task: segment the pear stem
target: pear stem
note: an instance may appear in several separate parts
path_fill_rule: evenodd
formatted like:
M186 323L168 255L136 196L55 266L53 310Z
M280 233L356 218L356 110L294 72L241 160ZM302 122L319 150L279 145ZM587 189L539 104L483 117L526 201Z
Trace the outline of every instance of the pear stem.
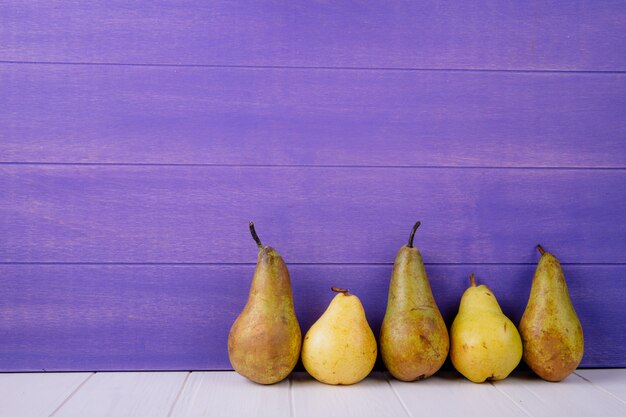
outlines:
M421 224L421 221L417 221L413 227L409 238L408 245L409 248L413 248L413 244L414 236L417 230Z
M542 256L543 255L545 254L545 251L543 247L542 247L539 243L536 247Z
M348 295L348 291L347 289L343 289L335 287L331 287L331 290L334 292L341 293L345 295Z
M472 287L475 287L476 286L475 275L476 274L472 273L470 275L470 283Z
M257 245L262 251L263 247L263 246L255 230L254 224L251 220L249 223L249 225L250 231L253 239L254 239L257 244Z

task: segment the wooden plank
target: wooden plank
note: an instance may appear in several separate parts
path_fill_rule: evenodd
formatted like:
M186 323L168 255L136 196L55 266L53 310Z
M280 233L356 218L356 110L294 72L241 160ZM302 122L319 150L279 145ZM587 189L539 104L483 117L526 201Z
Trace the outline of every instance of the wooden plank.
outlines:
M53 3L40 1L28 2L14 0L2 3L0 33L0 60L37 61L230 65L414 68L605 70L622 70L626 68L624 27L626 7L621 1L538 2L519 4L494 0L477 3L388 2L377 4L357 4L353 2L290 4L278 1L260 2L219 2L187 1L183 7L176 3L142 1L132 5L119 1L97 2L72 2L60 7Z
M626 121L621 110L626 107L626 74L547 74L519 73L301 70L279 69L190 68L0 64L1 105L6 111L0 112L0 160L7 162L294 165L556 167L626 167Z
M409 229L417 219L423 220L417 240L428 263L536 263L539 257L534 245L541 243L564 263L626 263L626 170L535 170L356 168L139 166L42 166L0 165L0 213L3 235L0 245L0 262L181 262L226 263L255 262L257 250L249 235L247 220L255 220L262 240L276 247L289 263L391 263L399 247L406 242Z
M0 265L0 274L3 278L3 301L0 305L0 371L79 370L200 370L231 369L226 350L228 330L245 304L254 267L247 265ZM565 270L571 295L585 331L586 346L582 367L626 366L626 303L626 287L621 277L626 276L626 266L566 265ZM346 287L361 298L373 331L378 333L385 309L391 265L290 265L296 311L303 333L321 315L332 298L331 286ZM534 267L530 265L426 265L433 292L446 322L450 325L455 315L470 272L475 272L479 280L492 288L506 314L517 324L525 307Z
M392 387L412 416L420 416L424 415L433 416L442 415L440 416L461 415L471 417L493 416L500 415L525 417L529 416L509 399L497 391L491 384L475 384L464 378L456 372L445 371L439 373L432 377L421 381L408 383L392 379L390 381Z
M539 417L544 416L582 417L597 414L605 416L624 416L626 412L626 405L607 393L597 389L591 384L575 375L571 375L560 383L553 383L544 381L530 373L521 373L510 378L494 383L495 387L526 411L530 415Z
M54 414L55 417L83 417L87 415L91 417L127 416L137 417L148 416L153 417L168 416L188 374L187 372L167 373L145 372L143 373L97 373Z
M293 415L300 417L312 417L336 415L341 416L374 416L406 417L406 413L391 389L384 375L378 372L374 372L358 384L347 386L334 386L322 384L305 373L296 373L292 375Z
M576 373L596 387L609 393L624 403L626 403L626 369L581 369L576 371Z
M289 381L285 380L277 384L266 386L256 384L233 372L192 372L172 412L171 417L248 416L263 416L290 417L290 391Z
M85 373L53 373L19 374L0 374L0 410L0 416L41 417L48 417L74 392L93 374Z

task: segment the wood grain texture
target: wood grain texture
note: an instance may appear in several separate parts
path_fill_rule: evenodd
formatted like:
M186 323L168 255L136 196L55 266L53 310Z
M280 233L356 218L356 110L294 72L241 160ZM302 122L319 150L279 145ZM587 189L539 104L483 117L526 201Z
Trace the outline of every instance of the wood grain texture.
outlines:
M122 417L167 417L188 374L184 372L159 373L155 372L145 372L143 373L97 373L70 398L53 416L58 417L107 417L111 416Z
M455 415L474 416L487 416L494 415L571 417L593 415L612 415L623 410L624 405L598 391L596 386L575 377L558 384L547 383L522 372L515 372L504 382L476 385L453 372L443 371L431 378L420 382L406 383L387 379L376 371L362 383L348 387L331 387L320 384L301 373L295 373L290 379L273 386L255 385L233 372L192 373L187 379L169 416L202 417L231 415L244 416L341 416L346 417L375 415L416 417L424 415L435 417ZM81 386L72 397L78 396L83 403L90 403L92 407L85 406L85 416L102 415L98 407L113 400L118 402L115 416L144 416L154 412L154 404L142 397L134 401L123 401L119 391L112 395L111 386L126 387L131 385L134 393L154 390L157 384L161 390L170 385L174 389L180 385L178 378L166 378L157 374L155 378L142 378L138 373L117 373L115 377L99 384L105 389L83 391ZM7 412L0 412L1 417L55 416L60 414L38 413L49 394L58 391L52 380L67 380L72 374L38 374L0 374L3 403L13 403L9 395L15 394L32 399L17 404ZM607 370L584 370L576 373L594 374L602 380L619 381L622 387L626 369ZM64 405L59 407L61 416L65 414ZM390 384L395 394L389 396Z
M11 0L3 2L0 11L0 56L1 60L124 63L343 67L571 70L626 70L625 5L620 1L534 2L521 4L494 0L474 3L393 1L378 4L347 1L338 3L318 2L291 4L279 1L208 2L193 0L182 3L164 1L127 3L122 1L64 2L61 8L57 2Z
M537 261L536 243L541 243L564 263L626 263L626 170L548 170L317 168L284 167L44 166L0 165L0 219L3 235L0 245L0 262L156 262L255 263L257 250L249 235L247 220L255 220L262 241L275 247L289 263L391 263L399 247L406 242L411 225L419 218L423 223L416 239L428 263L533 263Z
M459 72L343 71L276 69L192 68L0 64L1 95L0 130L0 162L300 165L562 167L626 167L626 120L622 115L626 104L626 74L558 74Z
M477 417L502 415L524 417L529 416L509 399L490 384L476 384L471 382L455 372L443 371L430 378L418 382L410 383L402 382L394 379L390 379L390 384L412 417L439 415L444 416L461 415L469 417Z
M348 416L377 417L383 415L393 417L406 417L406 414L383 374L379 372L374 372L358 384L347 386L333 386L320 383L305 373L296 373L292 375L292 392L294 408L294 415L304 417L331 416Z
M626 296L626 141L626 3L614 1L514 5L496 1L462 5L392 2L385 5L265 2L94 2L7 2L0 3L0 263L3 299L0 303L0 370L229 369L225 345L228 329L245 301L256 253L245 224L255 219L263 241L276 247L291 264L298 312L304 330L321 314L331 296L327 288L341 283L361 295L376 331L384 312L390 263L415 219L424 221L417 239L434 279L433 286L446 320L451 321L468 273L483 275L515 322L521 316L537 256L533 246L540 242L563 261L587 340L583 366L626 366L622 299ZM118 414L145 398L154 412L167 413L181 374L146 384L103 375L85 386L104 391L98 411ZM526 413L558 412L555 407L541 408L531 384L521 389L495 386L512 399L527 402ZM84 414L95 392L86 391L62 408L69 415ZM203 414L201 402L190 402L185 410ZM344 391L347 403L373 411ZM199 376L191 390L206 390L207 382ZM573 400L571 413L589 409Z
M224 416L259 417L287 417L292 416L290 409L290 382L285 380L277 384L267 386L256 384L233 372L192 372L174 407L170 417L208 417L213 416L220 417Z
M48 417L75 391L93 374L87 373L48 373L44 374L0 374L0 416L5 417Z
M571 375L559 383L553 383L541 380L531 373L522 373L513 378L495 382L494 386L516 403L530 415L538 417L548 417L558 415L577 417L585 417L599 412L604 416L612 416L617 417L626 415L626 405L604 391L597 389L590 383L575 375Z
M605 369L581 369L576 371L576 374L588 381L596 388L607 392L626 405L626 393L625 374L618 372L611 372L615 370Z
M231 369L227 354L227 337L230 327L246 302L254 265L152 265L0 265L4 301L0 303L0 371L83 370L208 370ZM564 269L572 299L582 322L586 343L582 367L626 366L626 324L623 319L626 315L626 290L622 282L626 271L626 266L599 266L566 265ZM347 287L362 300L371 328L378 333L386 306L391 265L289 265L297 315L304 334L323 312L332 298L331 286ZM534 265L426 265L436 301L449 326L457 312L459 300L468 283L468 274L475 271L478 281L491 287L503 310L517 324L528 299Z

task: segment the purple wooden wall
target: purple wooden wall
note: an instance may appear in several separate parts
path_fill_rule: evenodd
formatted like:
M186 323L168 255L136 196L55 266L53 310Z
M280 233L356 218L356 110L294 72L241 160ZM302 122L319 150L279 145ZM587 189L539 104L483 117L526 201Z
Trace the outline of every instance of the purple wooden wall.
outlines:
M533 2L522 5L498 1L464 5L354 2L323 3L249 2L24 2L11 0L0 3L0 371L74 370L229 369L225 343L230 325L245 302L257 252L247 230L247 221L253 219L264 242L278 248L290 266L298 317L305 332L331 299L330 285L345 286L361 297L375 332L383 316L392 262L415 220L424 222L415 239L425 259L433 289L446 320L451 321L470 272L492 287L506 313L516 322L524 309L538 255L533 247L539 241L561 259L586 336L585 367L626 366L626 22L626 2Z

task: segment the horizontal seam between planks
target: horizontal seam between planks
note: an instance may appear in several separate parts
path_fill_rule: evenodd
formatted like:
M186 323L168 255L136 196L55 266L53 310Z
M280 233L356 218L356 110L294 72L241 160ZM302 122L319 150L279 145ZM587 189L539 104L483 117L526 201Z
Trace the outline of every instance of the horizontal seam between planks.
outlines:
M315 168L326 169L330 168L349 169L433 169L486 170L602 170L615 171L626 170L626 166L513 166L447 165L353 165L331 164L223 164L201 163L143 163L139 162L135 163L129 162L55 162L33 161L0 161L0 165L15 166L65 166L126 167L201 167L213 168L215 167L234 168Z
M97 266L253 266L257 264L253 262L79 262L45 261L39 262L1 261L0 266L4 265L8 266L13 265L49 265L88 266L92 265ZM289 266L393 266L394 262L291 262L285 262ZM461 262L457 263L451 262L435 263L432 262L423 264L427 266L533 266L537 264L536 262ZM626 266L626 262L613 262L601 263L597 262L577 263L560 262L561 265L572 266Z
M281 70L313 70L336 71L392 71L415 72L480 72L523 73L573 74L626 74L626 70L587 70L547 69L500 69L478 68L436 68L414 67L381 67L337 66L326 66L254 65L232 64L186 64L164 63L118 63L114 62L44 61L0 60L0 64L27 65L57 65L80 66L111 66L134 67L162 67L185 68L242 69Z

